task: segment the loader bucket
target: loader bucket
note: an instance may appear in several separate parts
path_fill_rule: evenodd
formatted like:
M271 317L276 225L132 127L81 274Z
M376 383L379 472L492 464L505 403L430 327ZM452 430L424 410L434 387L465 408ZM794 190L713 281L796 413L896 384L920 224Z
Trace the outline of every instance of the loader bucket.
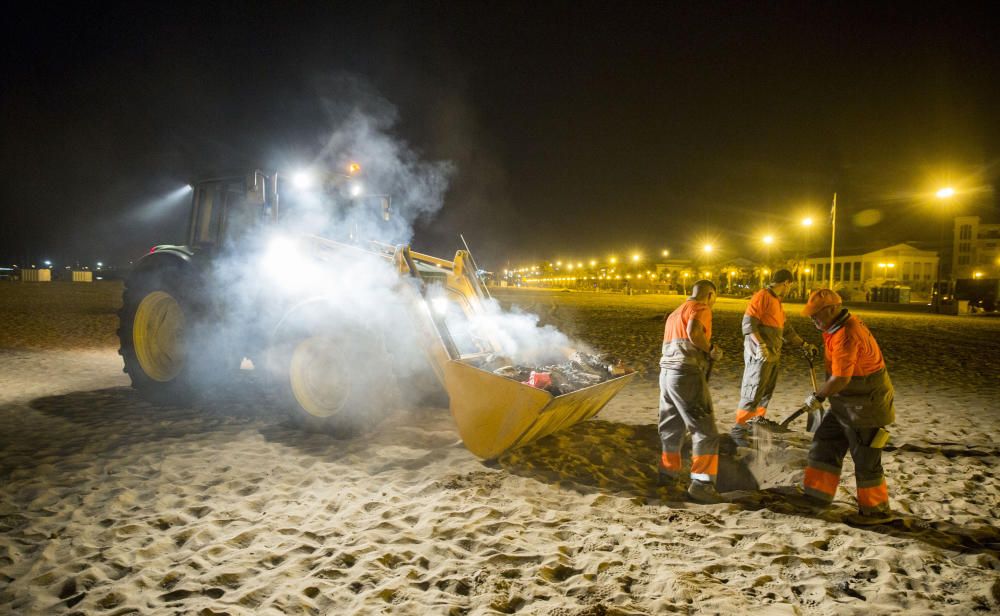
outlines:
M559 396L495 374L453 359L445 365L445 386L450 398L450 409L464 444L475 455L484 459L494 458L505 452L593 417L630 381L634 373L629 374Z

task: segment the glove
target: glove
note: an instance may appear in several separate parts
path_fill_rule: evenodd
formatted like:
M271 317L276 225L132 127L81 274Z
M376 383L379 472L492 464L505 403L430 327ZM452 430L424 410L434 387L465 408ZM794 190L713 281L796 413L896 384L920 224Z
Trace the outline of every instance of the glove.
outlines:
M811 343L804 341L802 347L803 352L808 359L813 360L817 358L819 354L819 350L817 346Z
M767 344L762 342L758 344L757 351L757 358L761 360L766 363L770 362L774 362L776 359L776 354L770 348Z
M721 360L723 356L723 352L721 348L713 344L710 348L709 356L713 362L717 362Z
M808 396L805 400L805 405L811 409L809 410L823 411L824 407L823 406L824 398L815 393Z

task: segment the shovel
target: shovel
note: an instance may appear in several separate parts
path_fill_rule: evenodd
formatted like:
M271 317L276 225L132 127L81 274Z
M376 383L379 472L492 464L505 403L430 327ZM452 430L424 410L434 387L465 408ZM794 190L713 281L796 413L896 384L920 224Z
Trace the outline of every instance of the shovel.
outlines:
M781 427L787 427L791 422L804 413L808 413L806 420L806 431L809 433L815 433L818 428L821 421L823 412L819 410L811 410L811 406L804 405L781 422ZM814 392L818 390L815 372L815 368L813 360L807 357L810 373L812 387Z

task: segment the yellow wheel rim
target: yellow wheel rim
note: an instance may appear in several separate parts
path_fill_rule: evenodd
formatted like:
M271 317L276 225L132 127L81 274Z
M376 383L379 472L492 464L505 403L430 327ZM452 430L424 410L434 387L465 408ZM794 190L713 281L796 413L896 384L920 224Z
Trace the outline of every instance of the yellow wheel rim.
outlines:
M169 382L179 374L184 364L182 338L184 326L184 313L176 299L168 293L161 291L155 291L143 298L137 309L133 326L133 342L136 355L142 369L149 378L161 382Z
M320 418L329 418L339 413L345 406L351 390L347 367L340 356L334 343L328 338L312 337L299 342L292 353L289 369L290 384L292 393L299 406L309 415Z

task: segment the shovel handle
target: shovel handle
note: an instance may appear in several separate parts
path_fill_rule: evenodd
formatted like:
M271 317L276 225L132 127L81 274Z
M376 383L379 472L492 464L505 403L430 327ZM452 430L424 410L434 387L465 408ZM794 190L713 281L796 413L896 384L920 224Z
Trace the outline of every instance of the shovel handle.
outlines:
M812 358L806 357L807 361L809 365L809 369L812 387L812 391L814 392L818 391L817 381L815 373L815 367L814 362Z
M803 406L794 412L782 421L780 425L783 427L786 427L794 420L799 416L806 412L810 408L807 406Z

